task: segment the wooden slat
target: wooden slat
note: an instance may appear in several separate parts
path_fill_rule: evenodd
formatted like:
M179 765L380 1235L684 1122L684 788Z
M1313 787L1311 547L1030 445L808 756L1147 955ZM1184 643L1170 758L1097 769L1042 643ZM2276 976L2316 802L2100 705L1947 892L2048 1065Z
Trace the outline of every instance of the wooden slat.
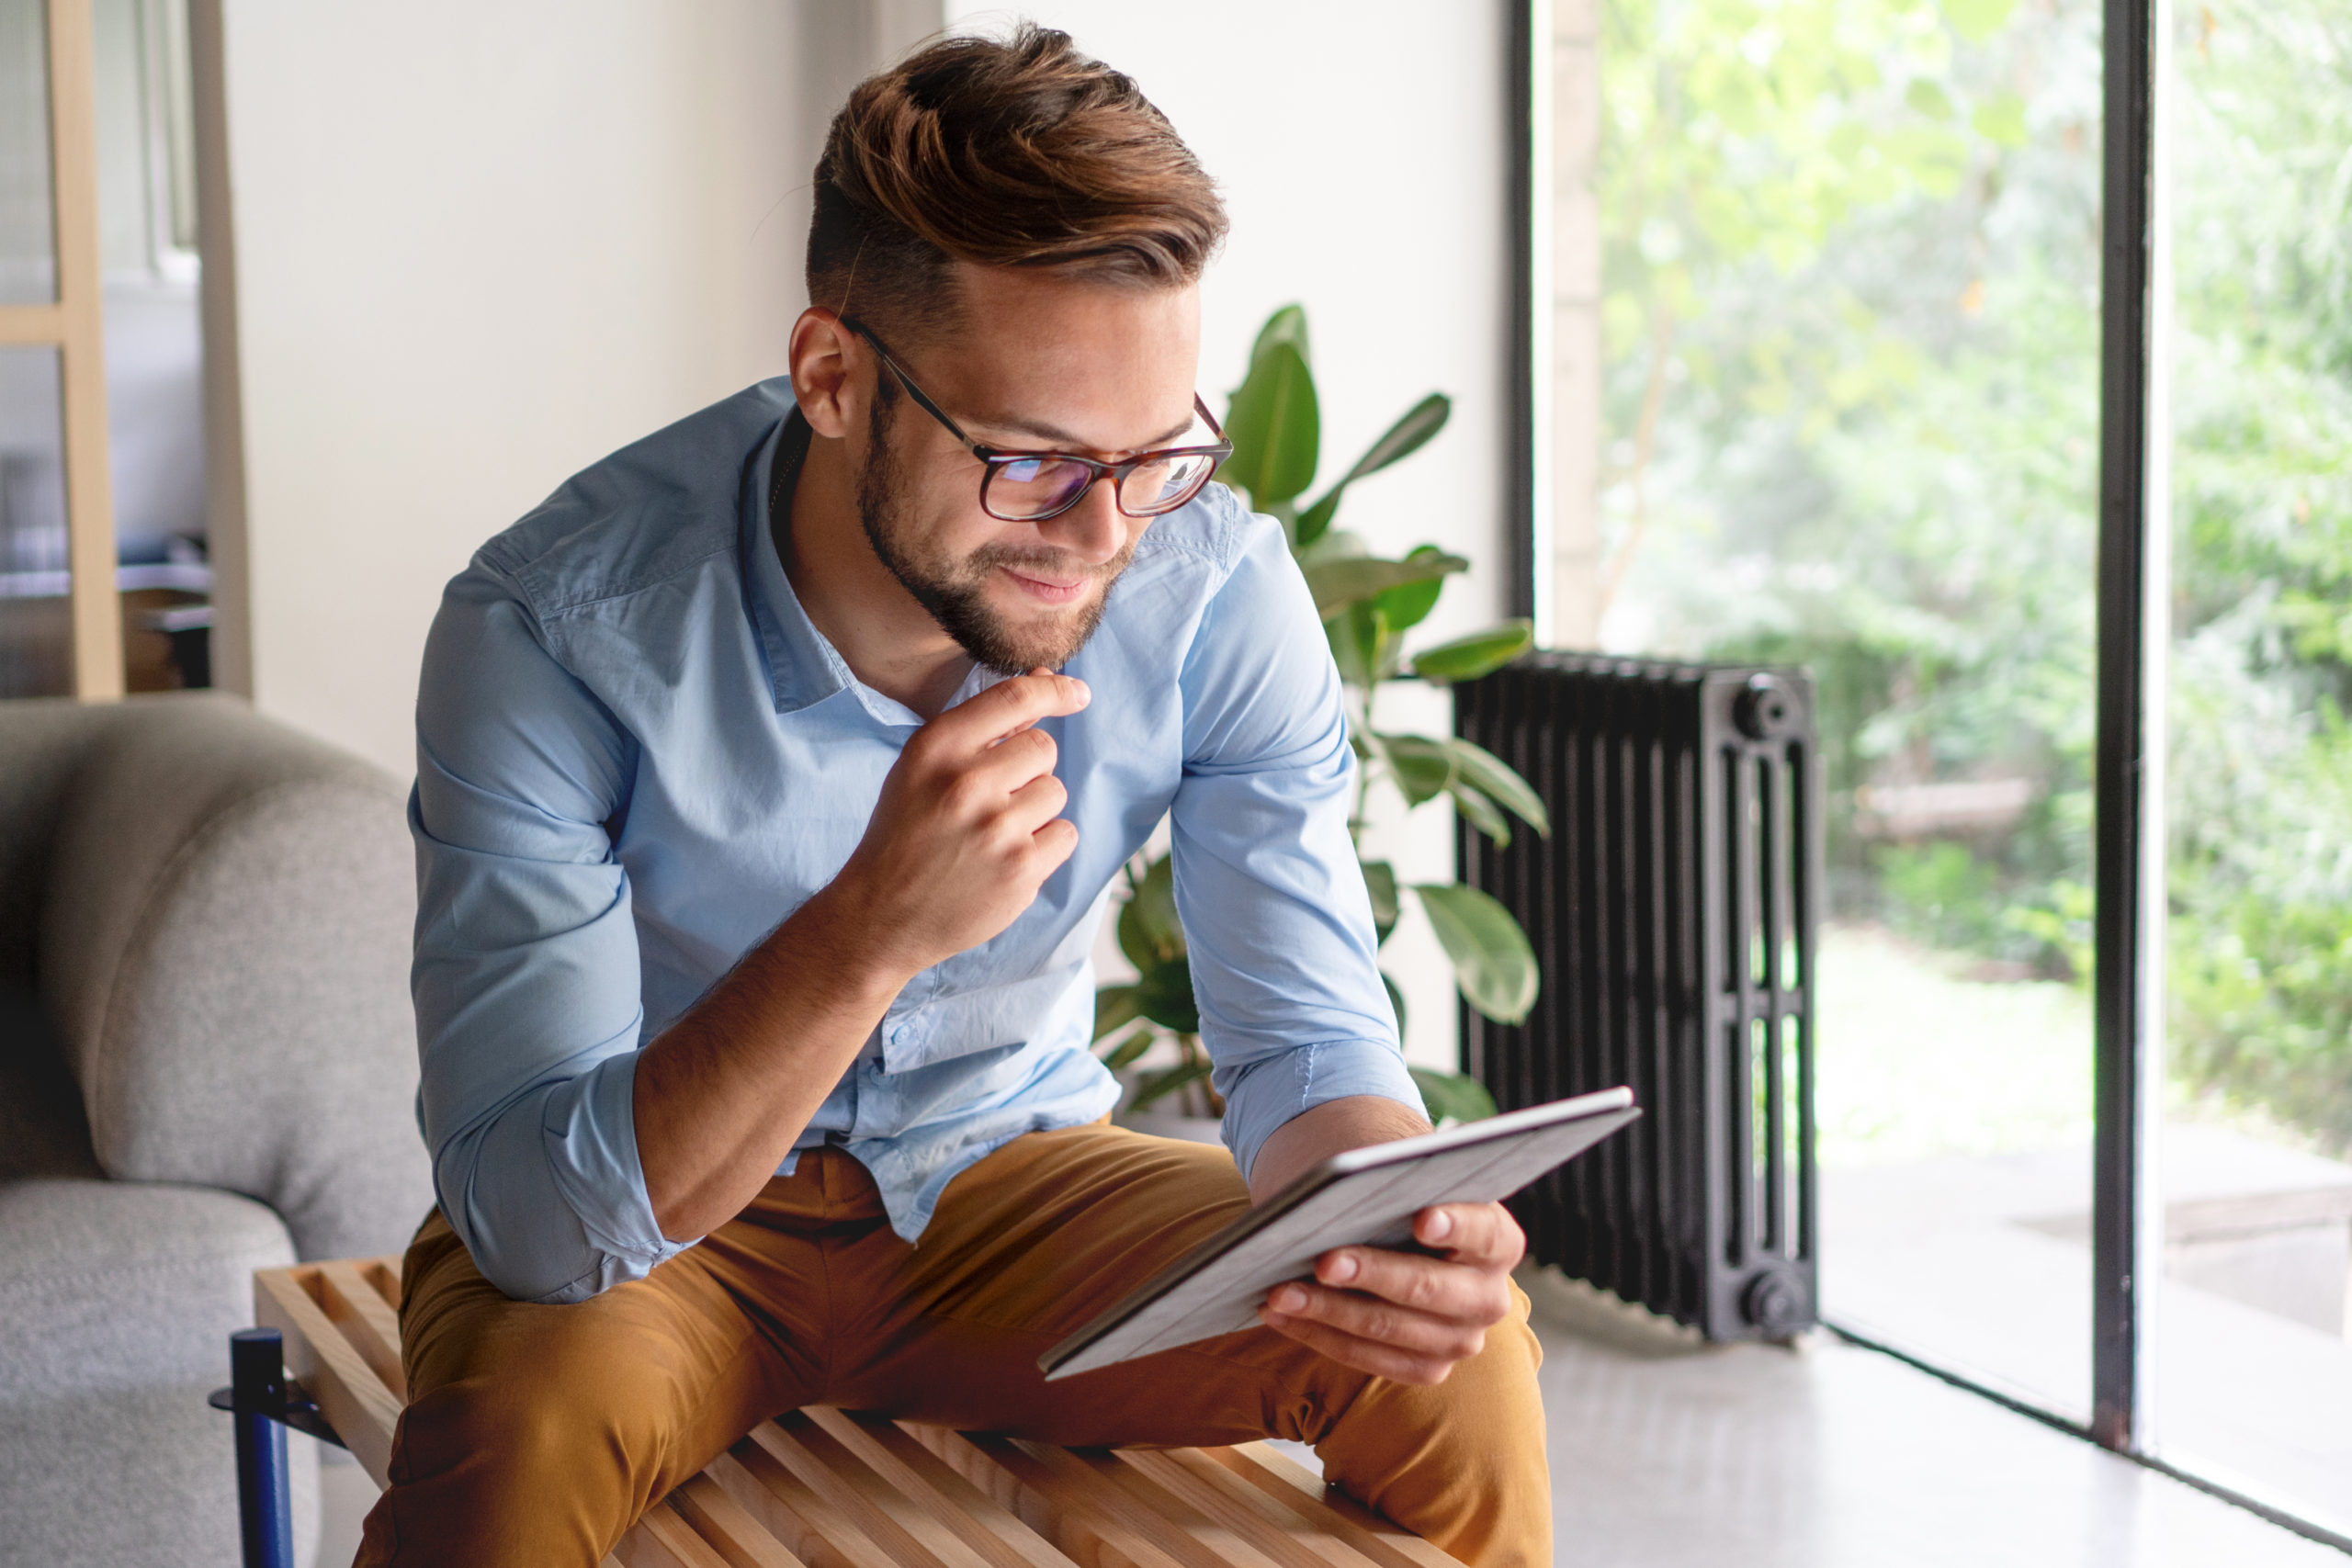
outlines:
M777 1540L813 1568L868 1568L891 1562L886 1552L846 1517L748 1437L713 1463L706 1472Z
M689 1480L670 1495L669 1504L731 1568L808 1568L801 1559L784 1546L707 1473Z
M1055 1474L1013 1440L991 1435L948 1432L939 1428L922 1428L917 1435L949 1464L1007 1506L1083 1568L1217 1568L1213 1560L1187 1549L1164 1521L1137 1520L1126 1507L1112 1506L1056 1483Z
M1116 1450L1114 1461L1147 1477L1204 1516L1249 1540L1257 1551L1284 1568L1363 1568L1369 1561L1327 1528L1290 1511L1193 1450Z
M655 1504L620 1540L613 1553L626 1568L731 1568L728 1559L707 1542L666 1502Z
M1365 1509L1263 1443L1251 1443L1234 1448L1194 1450L1235 1474L1300 1517L1337 1537L1379 1568L1459 1568L1457 1562L1430 1543Z
M108 450L98 221L95 51L90 0L48 0L47 17L51 157L55 219L56 305L63 324L60 355L75 694L85 700L117 699L124 691L122 638Z
M1053 1489L1085 1506L1117 1518L1146 1537L1168 1543L1172 1553L1194 1562L1198 1568L1283 1568L1280 1562L1258 1548L1248 1535L1195 1508L1138 1469L1122 1464L1107 1449L1070 1450L1046 1444L1016 1440L1014 1446L1028 1456Z
M957 1537L942 1518L923 1507L920 1499L896 1491L849 1450L803 1415L794 1414L765 1424L752 1435L753 1440L859 1527L862 1531L884 1550L889 1561L905 1568L994 1568L976 1546Z
M284 1337L286 1365L319 1404L328 1422L379 1488L386 1486L391 1436L402 1404L309 1293L299 1269L258 1270L254 1277L256 1319L261 1325L278 1328Z
M1023 1521L1015 1513L978 1488L890 1419L876 1416L857 1416L826 1407L811 1407L802 1413L887 1481L910 1496L919 1498L963 1536L996 1568L1072 1568L1069 1558Z
M407 1402L397 1313L355 1261L340 1260L316 1265L317 1295L323 1310L401 1404Z

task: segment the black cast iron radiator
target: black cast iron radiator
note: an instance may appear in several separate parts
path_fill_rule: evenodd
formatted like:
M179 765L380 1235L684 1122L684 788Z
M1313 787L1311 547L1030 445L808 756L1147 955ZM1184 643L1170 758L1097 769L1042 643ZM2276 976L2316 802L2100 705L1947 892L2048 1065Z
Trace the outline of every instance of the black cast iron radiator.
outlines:
M1723 1339L1787 1336L1816 1321L1812 994L1821 883L1820 784L1810 679L1797 671L1539 652L1455 691L1457 732L1510 761L1544 799L1554 824L1549 840L1523 831L1501 851L1464 824L1458 845L1463 879L1499 898L1526 930L1542 964L1542 996L1523 1026L1500 1026L1464 1009L1464 1063L1506 1110L1622 1083L1634 1087L1644 1118L1513 1200L1535 1259Z

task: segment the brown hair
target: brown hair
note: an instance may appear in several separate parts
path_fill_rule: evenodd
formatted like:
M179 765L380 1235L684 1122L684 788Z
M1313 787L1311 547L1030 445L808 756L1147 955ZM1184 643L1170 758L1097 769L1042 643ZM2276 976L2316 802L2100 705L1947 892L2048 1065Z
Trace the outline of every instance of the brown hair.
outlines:
M1195 281L1227 228L1214 184L1168 121L1126 76L1078 51L1067 34L1023 22L1007 39L961 36L941 39L858 85L832 123L817 170L806 271L810 302L916 334L953 321L953 261L982 265L1067 268L1136 287L1175 287Z

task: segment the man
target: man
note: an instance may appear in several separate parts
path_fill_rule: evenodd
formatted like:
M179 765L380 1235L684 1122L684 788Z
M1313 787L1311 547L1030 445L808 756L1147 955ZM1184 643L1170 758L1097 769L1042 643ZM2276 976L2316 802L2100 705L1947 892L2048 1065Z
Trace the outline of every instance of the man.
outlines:
M1329 1153L1427 1130L1374 966L1373 920L1346 834L1353 768L1335 670L1280 529L1206 482L1223 444L1196 395L1198 278L1226 224L1210 180L1131 82L1028 28L1005 41L950 39L859 86L834 124L817 174L806 311L791 336L789 371L605 459L484 548L449 588L427 649L418 713L420 1111L440 1199L407 1256L401 1321L410 1400L362 1562L594 1562L641 1512L763 1418L816 1402L1076 1444L1219 1444L1272 1435L1315 1443L1332 1480L1470 1562L1549 1562L1548 1487L1525 1302L1507 1280L1523 1242L1498 1205L1442 1206L1416 1222L1433 1256L1343 1248L1270 1301L1263 1327L1046 1385L1035 1357L1137 1282ZM1163 817L1231 1154L1110 1127L1116 1086L1090 1052L1091 950L1114 875Z

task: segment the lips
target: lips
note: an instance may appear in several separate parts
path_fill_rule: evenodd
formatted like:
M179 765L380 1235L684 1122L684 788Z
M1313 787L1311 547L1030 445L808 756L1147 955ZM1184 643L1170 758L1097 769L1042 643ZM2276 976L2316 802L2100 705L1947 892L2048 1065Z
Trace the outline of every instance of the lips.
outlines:
M1065 604L1077 602L1085 592L1091 580L1084 578L1065 581L1033 576L1006 567L999 569L1024 593L1041 603L1050 604Z

